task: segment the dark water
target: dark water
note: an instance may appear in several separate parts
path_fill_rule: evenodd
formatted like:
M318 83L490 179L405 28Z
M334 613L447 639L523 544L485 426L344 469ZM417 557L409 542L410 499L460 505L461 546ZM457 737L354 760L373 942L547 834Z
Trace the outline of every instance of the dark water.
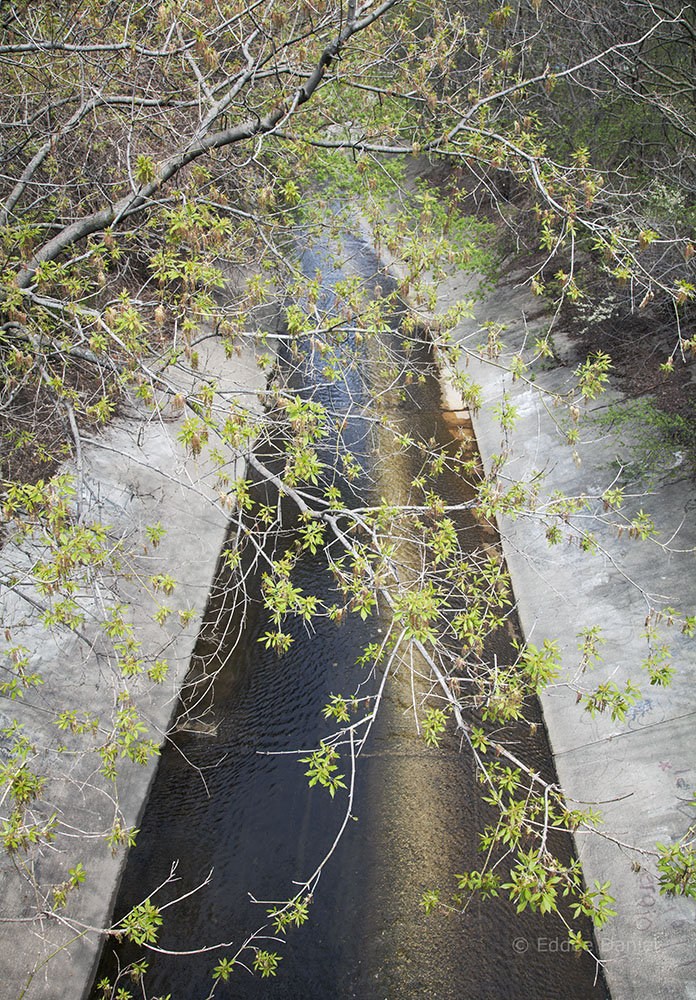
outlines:
M205 732L179 731L164 751L136 847L130 854L113 916L118 919L168 877L174 863L177 878L154 897L159 906L190 891L212 874L209 885L167 910L158 948L188 953L224 941L230 946L187 956L149 952L148 995L171 994L175 1000L197 1000L209 994L212 970L222 956L230 956L264 920L266 904L289 899L322 861L345 818L346 792L332 800L325 788L309 788L296 749L312 750L327 730L320 713L332 693L351 693L363 668L355 665L367 642L380 640L388 624L377 613L364 623L355 615L340 625L319 619L309 629L296 621L290 626L295 642L281 659L257 641L269 625L259 601L248 602L242 640L237 642L238 615L222 623L218 612L238 596L222 571L197 652L199 669L225 664L215 682L213 699L203 698ZM608 995L591 958L560 952L567 935L560 922L522 914L500 898L471 906L464 917L437 911L426 916L419 902L424 890L439 888L445 900L455 888L453 873L481 867L476 835L491 818L482 802L471 759L453 736L434 752L414 731L412 675L403 664L386 686L383 704L357 769L351 818L313 893L309 923L287 933L287 940L256 943L283 956L275 979L262 979L239 968L214 994L223 997L304 1000L518 1000L601 999ZM321 363L312 355L303 363L300 378L325 402L357 416L349 422L350 445L373 483L368 492L378 496L405 497L420 467L417 455L391 453L358 416L366 373L352 368L338 384L322 385ZM449 438L440 416L439 386L431 378L399 404L404 425L426 437ZM330 602L334 580L317 557L301 556L292 577L304 590ZM527 724L509 735L543 774L554 775L542 725L532 738ZM123 947L104 956L98 977L114 973L116 958L125 963L143 951ZM366 247L354 241L354 268L368 278L377 266ZM441 494L466 499L462 482L445 476L439 484ZM307 273L321 265L327 285L334 278L321 255L305 255ZM459 528L481 545L480 528L462 517ZM365 674L365 693L376 690L376 682ZM344 756L341 768L349 785L350 761ZM490 650L506 656L503 640ZM527 717L538 721L538 708L530 706Z

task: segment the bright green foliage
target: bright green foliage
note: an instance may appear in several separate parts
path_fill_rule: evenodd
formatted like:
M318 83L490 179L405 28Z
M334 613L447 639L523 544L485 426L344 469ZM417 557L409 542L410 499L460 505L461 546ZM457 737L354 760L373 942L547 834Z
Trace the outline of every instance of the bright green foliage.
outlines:
M130 913L126 915L118 926L118 931L137 944L142 945L146 943L155 944L163 920L159 909L151 903L150 899L146 899L143 903L133 908Z
M332 695L330 703L325 708L323 712L325 718L334 718L339 722L350 721L350 717L345 699L338 695Z
M309 917L309 906L311 902L311 896L302 897L291 900L281 908L271 908L268 912L274 924L274 931L281 933L286 933L289 927L298 927L305 923Z
M497 896L500 888L500 877L494 873L490 872L485 872L473 871L463 875L454 875L458 880L458 888L468 893L475 892L481 894L483 898L490 896Z
M434 624L440 609L440 600L433 582L428 582L424 588L414 591L405 591L397 596L394 602L394 613L396 625L404 630L405 639L414 639L420 643L434 642L436 634Z
M225 982L227 982L233 970L235 963L235 959L231 959L222 958L218 964L215 967L213 971L213 979L221 979Z
M593 400L606 386L609 377L608 373L612 365L611 359L605 352L597 352L587 359L576 371L579 381L578 385L580 393L584 400Z
M430 707L427 708L425 718L422 725L424 739L429 746L437 747L444 732L446 727L446 713L440 709Z
M159 740L139 715L139 697L168 674L165 648L197 613L179 605L182 576L171 564L169 525L158 520L136 538L100 519L84 454L109 443L110 424L122 413L139 422L143 434L169 426L177 444L159 472L209 494L231 524L224 559L235 601L253 600L256 575L269 624L259 643L281 654L320 617L373 624L384 631L359 657L355 688L333 696L322 714L330 733L302 761L310 785L346 789L338 754L362 749L390 673L412 671L416 725L434 750L451 726L475 761L484 796L498 818L482 832L484 870L457 876L459 897L507 891L517 908L552 912L563 897L600 926L612 910L606 885L585 893L578 872L549 854L547 831L596 827L594 810L567 810L556 790L510 752L498 729L513 721L524 727L528 700L560 677L559 649L551 640L496 658L489 649L510 622L515 598L493 530L497 518L533 518L553 547L568 542L591 558L603 546L599 522L651 546L661 542L649 513L631 508L621 481L594 498L546 495L542 470L520 482L512 451L518 408L507 390L492 409L503 439L486 475L468 445L422 440L407 418L411 390L440 365L473 415L484 409L484 391L463 364L475 355L558 414L558 427L579 463L585 411L607 387L616 363L601 349L579 363L563 389L538 391L537 374L557 360L554 325L560 307L604 323L619 300L661 323L670 309L673 324L660 369L667 380L694 351L694 205L680 166L693 158L693 20L688 9L628 3L622 42L614 46L615 9L595 3L581 36L576 15L549 4L406 2L355 5L322 2L105 4L15 4L0 26L3 140L0 179L0 437L2 589L7 601L0 694L17 713L38 693L51 705L52 680L34 661L35 630L78 643L88 669L109 676L109 694L97 714L80 704L55 704L55 757L83 764L113 805L104 849L126 848L135 837L118 808L120 775L153 760ZM31 879L35 855L59 839L57 857L80 841L51 811L38 747L12 722L0 775L2 843ZM492 317L460 352L453 331L494 279L498 265L526 245L544 251L528 270L530 290L554 317L542 334L513 345L511 327ZM328 307L322 274L303 274L298 250L319 245L340 264L362 225L382 258L397 257L393 287L380 273L374 296L348 267L334 276L335 306ZM591 625L580 634L580 664L571 685L582 709L622 721L640 693L629 680L588 682L604 637ZM690 450L690 430L641 402L630 414L640 429L629 472L652 480L664 471L662 442ZM254 354L265 391L233 399L207 368L207 349L218 345L230 368ZM657 863L665 891L694 894L691 843L657 848ZM252 937L213 968L213 990L246 957L262 977L275 975L280 958ZM651 685L669 684L676 662L649 609L644 666ZM329 599L304 592L294 569L301 552L328 562L337 586ZM379 460L418 455L405 495L381 500ZM130 913L119 930L137 944L154 944L163 916L149 900ZM37 898L62 909L83 881L81 862L69 860L68 876L35 888ZM309 888L268 916L278 933L306 920ZM128 607L136 592L158 626L161 648L145 647ZM468 275L465 297L439 315L438 285L451 273ZM352 433L359 419L381 459L366 464ZM457 519L467 507L487 539L470 544ZM664 609L664 624L696 633L696 619ZM459 477L462 502L448 504L441 484L445 476ZM298 385L309 365L321 384L316 399ZM613 403L605 419L629 428ZM439 904L434 891L422 899L426 912ZM570 931L574 947L587 947L579 931ZM140 990L144 967L130 969ZM503 855L511 874L496 872Z
M571 904L571 908L576 918L581 913L591 917L596 927L601 928L611 917L616 915L616 911L611 906L616 900L607 892L610 886L609 882L601 884L598 880L594 880L594 891L584 890L578 902Z
M322 743L318 749L312 752L310 756L301 758L301 762L310 765L305 773L308 778L310 787L318 784L328 789L332 799L335 795L337 790L346 786L343 780L344 775L335 773L338 769L338 764L333 762L339 759L339 753L333 748Z
M525 645L520 655L520 664L523 675L533 689L539 692L551 681L557 677L560 670L558 644L545 639L541 651L531 643Z
M56 907L60 907L65 906L69 893L75 890L84 882L86 873L81 862L74 867L70 869L68 879L53 888L53 902Z
M276 975L281 956L276 953L258 949L255 956L253 965L255 971L260 972L262 978L267 978Z
M420 904L424 909L426 914L432 912L432 910L436 908L439 902L439 890L427 890L422 896Z
M659 872L659 881L661 892L670 895L680 895L696 897L696 851L694 847L692 831L687 838L673 845L657 844L659 855L657 864Z
M559 890L562 884L561 875L550 873L535 851L520 851L516 863L511 872L510 881L500 887L508 891L511 899L516 905L518 913L529 907L542 913L547 913L555 910Z

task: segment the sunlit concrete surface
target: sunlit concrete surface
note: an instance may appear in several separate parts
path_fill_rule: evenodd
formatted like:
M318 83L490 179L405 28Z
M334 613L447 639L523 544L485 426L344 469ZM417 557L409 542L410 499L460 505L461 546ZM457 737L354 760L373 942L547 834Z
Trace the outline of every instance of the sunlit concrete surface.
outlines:
M35 919L41 907L20 871L5 859L0 870L0 997L10 1000L23 994L28 1000L79 999L89 986L101 941L99 930L108 925L124 854L123 848L113 856L103 836L83 837L79 831L108 833L114 813L107 783L97 773L100 761L94 754L71 760L52 751L60 741L70 745L70 737L58 733L53 721L61 710L72 708L110 719L118 683L104 657L97 659L92 648L100 636L50 633L36 624L22 634L22 642L33 649L32 665L45 678L45 685L18 702L3 703L1 726L17 716L39 751L33 767L47 776L46 807L77 828L74 848L63 835L56 842L56 850L45 850L36 871L42 884L58 884L66 877L68 868L81 860L86 872L85 884L70 897L61 919ZM160 413L124 411L106 430L83 442L83 506L89 517L110 526L111 535L139 554L135 563L141 582L121 582L118 590L146 657L166 657L170 669L161 687L137 680L132 686L138 706L148 724L150 737L161 743L171 723L194 646L226 530L227 518L216 489L212 462L187 456L177 438L185 413L168 403ZM261 378L251 350L227 360L218 338L209 338L199 346L200 368L218 381L217 405L227 407L235 395L256 410ZM156 768L156 760L145 767L127 761L121 765L118 792L126 827L137 826ZM162 626L156 621L149 576L169 573L178 582L175 591L161 600L173 610ZM4 623L31 615L11 591L1 594ZM160 522L167 532L156 549L151 545L144 529ZM193 619L183 628L177 612L192 608ZM182 381L178 390L185 393L189 386ZM21 993L35 971L26 994ZM237 459L238 475L244 464Z
M696 785L696 641L682 635L680 626L660 626L660 639L670 645L675 676L670 687L653 686L641 664L648 652L643 632L649 607L671 605L684 615L696 612L695 508L696 486L684 469L650 492L627 500L625 509L632 517L640 509L651 516L659 533L655 542L634 540L584 514L575 524L596 534L597 552L585 553L577 543L549 546L542 517L502 518L499 525L525 637L538 646L546 639L557 641L563 653L564 676L544 693L542 702L560 781L571 806L590 804L601 812L600 835L577 830L576 841L587 884L611 882L617 915L597 935L613 1000L692 1000L696 995L696 900L660 895L653 855L656 842L672 844L685 835L696 819L692 802ZM504 363L525 345L528 349L549 319L540 314L540 303L522 283L528 274L513 271L475 308L475 318L463 322L454 333L457 342L473 351L486 337L480 325L488 320L504 324L500 337L504 347L496 366L472 359L466 372L483 387L483 406L472 419L485 470L490 471L492 456L511 450L505 474L524 482L542 482L541 499L557 490L569 496L600 496L614 481L615 440L590 419L616 395L609 392L582 409L577 459L558 424L564 413L538 390L568 391L576 380L572 345L556 334L555 346L559 361L536 375L534 384L513 380ZM629 708L625 722L612 721L608 714L590 717L563 681L574 678L587 690L608 679L621 686L629 679L642 690L639 699ZM579 677L578 631L598 624L603 632L602 661ZM517 413L515 427L505 442L493 410L506 392ZM472 277L453 277L441 291L442 308L474 291ZM678 468L680 456L664 450L664 469ZM527 942L529 948L563 947L563 942ZM589 505L601 512L601 500Z

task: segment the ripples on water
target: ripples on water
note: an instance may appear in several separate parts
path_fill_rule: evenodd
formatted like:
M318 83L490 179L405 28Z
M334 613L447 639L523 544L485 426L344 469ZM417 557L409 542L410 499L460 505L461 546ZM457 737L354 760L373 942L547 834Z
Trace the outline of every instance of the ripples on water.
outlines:
M287 943L264 945L282 955L277 978L262 980L238 969L216 996L272 1000L498 1000L601 1000L607 995L603 983L594 984L594 963L588 957L558 952L566 936L560 922L522 914L501 898L471 905L464 917L424 913L418 902L426 889L440 888L444 900L455 887L451 874L481 866L476 837L490 816L481 801L471 759L453 736L436 751L427 748L414 729L410 680L403 666L390 685L365 754L359 760L353 820L324 871L305 926L289 931ZM190 951L222 940L233 943L229 949L185 957L150 953L149 995L172 993L173 1000L197 1000L208 995L213 967L263 921L264 909L249 900L287 900L320 862L342 821L345 799L308 785L295 751L314 748L326 730L320 712L332 693L350 693L355 686L356 661L366 643L379 639L380 619L352 617L341 626L318 619L309 630L297 621L290 627L296 641L281 659L257 642L268 626L264 610L252 602L242 640L232 655L204 630L197 653L204 660L212 653L227 664L215 683L214 702L206 714L206 734L181 731L164 750L135 849L130 853L115 909L117 919L167 877L175 861L178 881L157 895L158 905L194 888L212 872L211 884L166 912L159 947ZM412 434L446 440L437 383L432 379L414 391L404 411ZM330 603L333 580L317 557L304 553L292 575L297 585ZM356 405L365 389L363 374L356 367L341 384L321 388L315 397L335 408ZM379 459L380 495L396 495L419 471L407 462ZM515 734L530 762L552 777L549 749L541 725L533 741L526 726ZM349 240L355 267L367 277L378 268L366 246ZM328 287L344 272L331 272L323 254L307 252L303 261L307 274L321 266ZM438 485L442 495L462 500L462 483L446 476ZM367 427L354 420L350 445L357 451L368 438ZM313 356L302 365L305 390L317 380ZM114 955L105 955L98 976L113 973ZM130 961L137 952L121 945L119 960ZM474 522L460 522L478 544ZM364 468L375 463L363 448Z

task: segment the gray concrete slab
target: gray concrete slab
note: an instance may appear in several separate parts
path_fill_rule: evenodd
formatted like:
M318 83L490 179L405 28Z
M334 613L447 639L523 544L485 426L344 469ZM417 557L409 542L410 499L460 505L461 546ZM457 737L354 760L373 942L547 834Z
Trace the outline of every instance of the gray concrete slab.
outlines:
M126 827L136 826L155 774L156 762L143 767L129 761L119 764L118 802L111 784L98 773L100 758L84 751L84 740L58 732L53 722L58 711L68 707L110 718L123 687L98 633L88 631L84 636L43 630L28 605L10 590L2 591L2 625L32 651L32 665L44 676L45 684L18 702L4 702L1 723L18 717L36 748L32 767L48 779L38 814L55 813L61 825L54 844L38 856L33 870L41 890L38 896L18 865L5 858L0 869L0 997L45 1000L81 997L89 985L100 946L100 929L108 925L124 856L123 848L112 853L104 838L118 809ZM132 697L147 724L149 737L160 744L171 724L181 686L188 668L227 526L227 515L221 503L212 462L190 458L176 440L183 417L167 406L161 414L130 409L83 446L83 502L88 519L110 525L110 535L136 554L130 572L116 587L146 658L165 657L170 667L165 681L158 687L139 677L131 685ZM229 362L216 338L208 339L199 346L201 370L217 380L216 405L226 408L232 395L240 394L258 411L257 392L263 381L250 350ZM56 917L48 917L44 898L78 860L83 863L87 879ZM177 588L168 597L153 591L151 576L169 572L177 581ZM148 542L146 527L161 522L168 530L156 549ZM31 553L6 549L2 559L18 568ZM78 598L89 612L103 596L86 590ZM162 624L154 617L163 602L172 610ZM178 611L193 610L192 620L182 623ZM239 458L228 468L241 475L244 464ZM192 382L182 378L178 383L185 392Z
M582 626L601 625L607 640L593 678L638 679L646 645L639 635L649 602L663 595L692 613L696 606L693 548L696 532L689 516L694 500L693 484L682 481L630 502L652 514L668 547L637 543L597 523L601 503L588 510L581 524L597 533L599 551L591 556L574 546L547 547L542 512L523 519L502 518L499 525L525 634L532 642L557 639L563 652L564 677L543 696L543 706L561 782L570 800L603 802L604 836L578 834L577 843L587 882L611 880L619 914L598 938L614 1000L642 998L696 998L696 903L659 896L650 850L657 839L671 843L688 829L696 777L693 742L695 645L679 635L669 635L677 672L671 689L655 689L643 680L643 693L624 723L582 713L565 683L578 669L576 634ZM170 571L181 582L168 604L202 613L225 530L225 515L217 506L209 467L185 458L176 442L177 422L144 421L140 414L116 422L85 455L86 498L100 510L101 516L131 540L139 539L145 526L159 520L171 527L159 550L142 552L138 564L144 582L153 570ZM544 323L539 302L509 276L455 332L459 343L471 347L482 341L481 324L487 319L507 325L501 337L506 345L498 367L472 359L468 371L483 387L484 406L473 419L482 458L488 468L501 447L501 434L492 412L506 391L519 412L515 430L509 436L511 475L531 482L544 473L542 497L554 492L599 496L611 482L612 439L586 423L577 464L538 389L567 389L573 382L572 366L557 366L539 375L533 388L506 375L504 364ZM66 924L34 920L41 903L25 893L26 885L10 867L0 873L3 917L1 967L2 998L18 996L29 969L38 970L25 996L39 1000L80 996L92 970L101 928L107 923L122 861L95 838L82 853L89 881L65 909ZM81 829L104 832L113 816L113 806L94 778L94 767L58 760L50 717L66 699L98 713L114 696L115 684L106 664L97 664L82 639L46 636L37 653L37 665L51 680L52 696L45 690L19 708L48 772L59 763L65 780L50 782L49 804ZM144 689L139 696L153 732L161 736L167 730L198 627L179 628L175 613L160 627L146 587L135 578L123 596L132 606L138 637L149 654L166 647L171 669L165 687L154 696ZM120 806L128 824L136 824L155 770L126 765ZM456 274L441 291L441 308L476 291L475 277ZM60 847L39 861L43 883L60 882L68 855ZM231 370L213 354L201 363L239 379L238 365ZM27 617L11 595L4 593L3 615ZM258 385L252 365L241 376L242 388L250 392Z
M516 354L529 352L537 335L546 331L552 318L525 282L528 274L518 268L481 297L479 276L461 272L450 275L439 287L436 309L430 312L411 303L414 314L437 331L437 317L458 301L471 301L474 313L453 331L463 371L482 388L483 406L470 416L484 468L489 474L495 457L509 450L504 477L541 486L536 512L519 518L499 517L497 523L525 638L539 646L546 639L558 642L562 655L562 677L542 694L542 707L561 784L569 802L599 803L605 820L598 833L575 835L586 884L611 882L618 915L598 933L598 945L613 1000L696 1000L696 900L660 896L654 855L655 843L674 844L696 821L696 810L689 804L696 787L696 642L663 625L659 634L670 646L675 675L669 688L651 686L641 664L649 651L642 635L649 608L673 605L686 615L696 613L696 525L691 514L696 504L696 484L683 474L627 499L624 510L632 517L641 509L652 517L659 532L656 542L639 542L607 525L601 500L594 499L575 520L578 528L596 535L596 554L585 553L578 544L548 546L544 510L555 490L568 496L599 498L614 481L617 442L591 419L619 395L611 389L582 409L581 438L574 455L560 422L563 410L554 408L550 394L570 392L577 382L570 344L555 333L556 360L535 370L533 384L511 377L508 364ZM605 643L590 676L580 678L587 688L609 679L620 685L630 679L642 690L623 722L583 711L569 685L579 677L578 631L600 625ZM494 413L505 395L517 411L514 430L504 435ZM486 323L500 324L501 357L486 360ZM459 409L463 399L448 380L444 363L441 370L445 406ZM682 456L664 448L663 467L678 474ZM382 250L384 263L395 275L406 273L398 259ZM409 177L428 174L428 165L423 160L410 166Z
M576 459L556 423L558 413L539 390L567 390L574 382L573 364L559 365L537 375L533 386L514 380L504 369L513 355L524 348L547 320L539 316L539 303L525 288L516 286L512 276L476 307L475 317L462 323L454 333L460 348L472 349L481 339L481 324L488 320L507 324L501 338L505 346L495 366L471 357L467 373L482 386L484 402L473 423L484 466L490 471L492 456L509 447L509 476L531 483L544 474L537 511L528 517L498 519L525 637L538 645L545 639L558 641L562 653L563 675L541 698L562 787L570 801L598 802L604 819L599 835L579 832L575 837L587 884L611 881L618 914L597 936L613 999L663 998L691 1000L696 996L696 901L660 895L653 854L656 842L671 844L686 834L696 818L691 804L696 786L696 643L682 635L679 628L660 627L660 641L668 642L675 675L670 688L652 686L641 664L648 652L643 632L648 609L671 604L687 615L696 611L696 527L690 514L696 498L694 482L686 477L627 500L626 510L649 512L659 532L656 542L640 542L608 525L600 500L592 499L575 523L596 536L597 552L588 555L577 544L549 546L545 537L544 505L553 492L597 498L612 484L616 443L590 419L582 419ZM567 682L574 680L588 688L606 679L622 685L629 678L642 689L624 722L583 712ZM580 661L576 636L582 627L600 625L605 642L600 663L584 676L577 675ZM516 426L504 443L493 411L505 392L517 412ZM441 292L441 308L472 290L471 278L455 276ZM678 466L679 455L664 454L665 467ZM593 405L605 406L606 396Z

